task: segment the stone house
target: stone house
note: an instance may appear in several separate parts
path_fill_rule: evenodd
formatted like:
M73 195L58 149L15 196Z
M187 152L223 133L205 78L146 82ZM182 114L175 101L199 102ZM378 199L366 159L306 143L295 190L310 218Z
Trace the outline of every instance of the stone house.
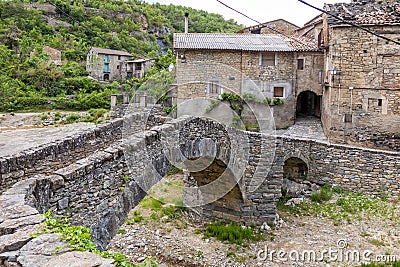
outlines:
M144 72L149 71L151 67L154 63L154 59L150 59L145 57L138 57L133 60L129 60L125 61L126 69L126 74L127 74L126 78L130 78L134 77L140 79L144 78Z
M43 53L45 53L49 55L49 61L59 66L62 65L62 55L61 51L50 46L46 45L44 45L43 48Z
M132 69L128 69L126 62L130 60L133 55L129 53L124 51L92 47L87 55L86 65L86 69L89 73L89 77L90 76L99 81L120 80L124 80L128 75L128 71L133 71Z
M386 40L356 27L346 24L332 16L324 15L323 25L325 52L325 85L323 95L322 122L325 132L331 141L359 144L367 146L400 150L400 44L400 1L354 0L350 3L325 5L325 10L348 21L361 26L373 32L395 41Z
M289 37L273 34L221 34L187 33L187 34L174 34L174 48L177 55L177 63L176 70L178 89L178 103L189 99L210 97L214 98L227 91L242 95L249 93L255 94L258 99L267 97L271 99L278 98L284 101L283 105L271 106L277 128L283 128L293 124L297 113L313 114L320 117L320 110L322 91L323 53L319 51L315 44L301 37ZM256 88L260 88L262 96L258 95Z
M59 50L47 45L44 45L42 48L42 52L48 55L49 57L49 63L53 63L58 66L62 65L62 52ZM38 51L32 51L30 55L32 59L32 56L37 55Z
M294 35L295 33L299 28L298 26L294 24L283 19L279 19L267 22L253 26L245 28L237 32L239 33L252 34L277 34Z

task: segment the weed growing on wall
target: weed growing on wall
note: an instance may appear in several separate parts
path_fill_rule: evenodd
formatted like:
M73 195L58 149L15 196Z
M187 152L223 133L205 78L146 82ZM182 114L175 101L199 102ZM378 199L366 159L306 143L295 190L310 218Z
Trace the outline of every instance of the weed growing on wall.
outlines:
M51 209L43 215L45 219L45 224L42 230L34 234L33 237L37 237L41 234L50 233L56 233L60 234L60 238L68 243L72 250L81 251L88 251L99 255L104 258L109 258L114 260L115 266L120 267L152 266L157 266L157 263L150 259L146 259L145 265L132 265L129 259L124 255L120 253L116 253L108 251L101 251L97 249L96 244L92 240L90 234L90 229L86 227L80 226L74 226L67 223L71 220L65 217L63 218L54 218L51 214Z

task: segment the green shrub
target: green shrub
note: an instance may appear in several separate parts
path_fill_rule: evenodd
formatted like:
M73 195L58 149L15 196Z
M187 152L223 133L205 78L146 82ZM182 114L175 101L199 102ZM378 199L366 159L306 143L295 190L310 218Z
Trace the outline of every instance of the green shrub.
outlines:
M315 192L314 192L310 195L310 199L314 202L323 203L321 202L327 201L331 199L333 194L331 187L327 186L323 186L319 191Z
M120 267L133 267L129 262L129 258L128 258L122 254L108 251L101 251L97 249L96 244L92 241L90 233L91 230L87 227L70 225L67 223L71 220L64 217L63 219L59 218L54 218L51 214L51 209L42 215L45 217L45 228L42 230L32 235L34 237L47 233L59 233L62 239L68 242L69 245L72 250L81 251L88 251L100 255L101 257L113 259L115 266Z
M271 99L268 97L267 96L264 100L264 103L269 105L270 103L271 105Z
M250 102L255 100L256 97L254 97L256 96L250 93L247 93L242 96L243 100L248 101Z
M284 100L280 98L276 97L273 99L274 106L275 105L283 105L284 104Z
M256 241L261 240L261 235L255 233L253 229L248 227L243 227L234 223L228 224L221 222L217 222L212 224L207 225L204 235L204 238L214 237L218 240L222 241L226 241L230 243L234 243L242 246L245 240L249 241L251 240Z

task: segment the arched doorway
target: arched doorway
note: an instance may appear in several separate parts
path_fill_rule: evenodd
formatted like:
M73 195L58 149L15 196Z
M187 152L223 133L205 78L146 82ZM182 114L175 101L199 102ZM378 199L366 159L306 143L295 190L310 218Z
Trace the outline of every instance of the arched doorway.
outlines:
M311 189L311 183L307 179L308 171L308 167L306 163L302 159L294 157L291 157L284 162L283 171L283 177L282 194L291 197L297 197L303 194Z
M304 91L299 94L297 98L296 115L298 117L305 117L312 116L320 118L321 116L321 96L319 96L315 93L311 91Z
M104 74L103 79L104 81L108 81L109 79L109 74Z

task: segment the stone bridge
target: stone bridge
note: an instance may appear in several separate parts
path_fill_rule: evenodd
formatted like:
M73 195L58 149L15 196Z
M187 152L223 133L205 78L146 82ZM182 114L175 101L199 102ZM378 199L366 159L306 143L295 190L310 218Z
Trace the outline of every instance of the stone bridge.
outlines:
M190 117L183 117L173 120L153 114L137 113L123 119L116 119L98 127L55 142L0 159L0 192L0 266L40 266L31 264L33 259L44 265L65 252L59 251L56 256L47 251L41 254L35 250L44 239L51 240L53 245L60 241L48 236L33 239L30 235L43 219L38 214L52 209L54 215L71 217L74 224L91 227L93 240L103 250L123 223L128 213L146 195L146 191L163 177L173 164L182 167L185 173L183 193L184 204L195 214L202 217L229 219L250 224L276 223L276 204L284 190L291 196L325 184L334 184L350 190L377 195L384 191L397 196L400 192L400 153L331 144L327 142L242 131L225 127L212 120ZM100 266L109 266L109 262L96 258Z

